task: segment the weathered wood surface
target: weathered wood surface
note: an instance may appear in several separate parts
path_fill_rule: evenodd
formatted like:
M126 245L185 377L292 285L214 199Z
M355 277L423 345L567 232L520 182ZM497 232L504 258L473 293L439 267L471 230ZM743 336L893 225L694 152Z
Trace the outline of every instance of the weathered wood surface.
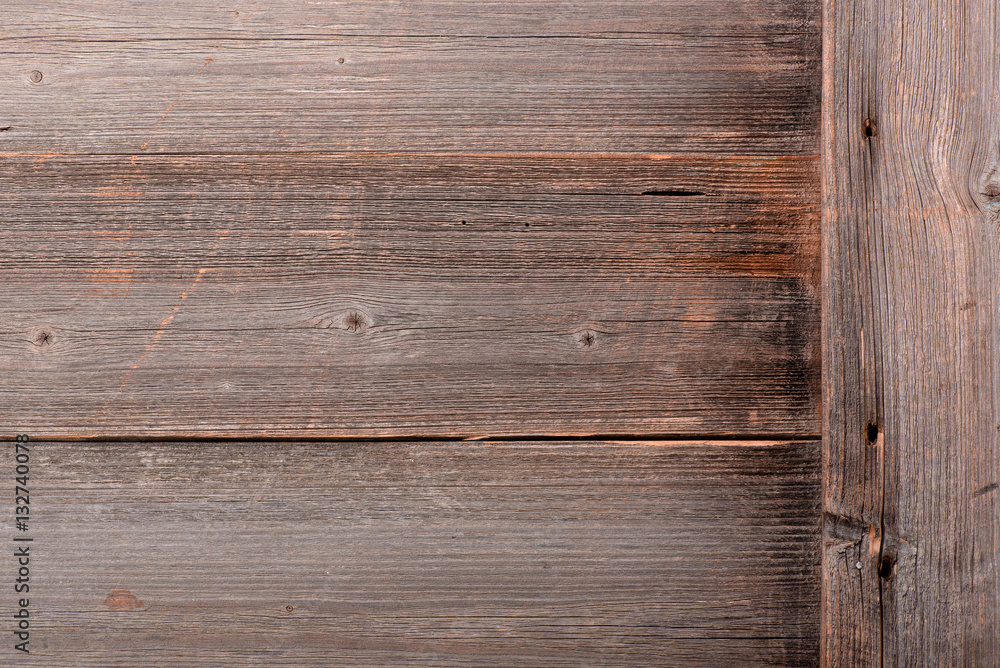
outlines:
M569 666L682 665L814 665L819 650L819 442L576 442L312 443L32 443L34 563L32 655L17 659L18 666L114 666L521 665Z
M819 660L819 35L819 3L796 0L501 2L253 2L222 7L213 2L14 2L0 26L0 383L1 433L63 440L34 444L33 475L38 594L31 661L46 666L220 665L813 665ZM398 442L405 438L606 436L605 442Z
M601 3L393 2L304 3L286 0L235 7L203 2L178 4L164 12L164 3L73 3L64 7L17 1L4 7L10 17L0 29L3 99L1 150L20 152L122 153L343 151L498 152L697 152L815 154L818 149L819 79L818 4L798 1L636 2Z
M5 24L3 36L13 38L96 40L176 39L225 37L230 39L331 38L345 36L440 37L590 37L617 38L638 35L682 35L695 40L724 36L739 40L756 39L817 39L821 5L797 0L563 0L479 0L473 4L460 0L423 0L418 4L401 0L351 0L299 2L295 0L253 0L222 3L217 0L187 0L165 3L149 0L49 0L43 4L20 0L8 0L6 6L17 14Z
M1000 221L1000 25L995 1L885 3L874 0L826 1L825 232L824 294L826 490L824 656L828 666L995 666L1000 654L998 563L998 482L1000 478L997 342L1000 335L997 226Z
M200 436L462 437L488 435L640 435L815 436L819 433L818 276L818 5L796 1L504 3L285 2L223 7L208 2L35 4L17 1L0 33L4 96L0 108L1 243L0 365L12 381L0 390L9 415L5 433L26 431L37 437Z
M9 429L41 437L134 434L436 436L680 433L815 435L819 429L818 267L817 164L812 158L587 157L357 156L293 157L94 157L6 158L0 167L6 224L0 231L5 269L0 287L0 359L13 383L1 388ZM652 196L641 193L679 191L696 195Z

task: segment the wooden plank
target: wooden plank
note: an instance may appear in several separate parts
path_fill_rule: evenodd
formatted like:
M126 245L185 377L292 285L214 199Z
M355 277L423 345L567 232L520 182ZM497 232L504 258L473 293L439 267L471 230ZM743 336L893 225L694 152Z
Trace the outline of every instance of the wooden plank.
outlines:
M471 3L460 0L423 0L419 3L396 0L353 0L298 2L294 0L275 0L221 3L216 0L182 0L167 4L153 0L49 0L43 4L20 0L8 0L6 5L13 20L6 22L0 38L80 39L97 40L205 38L224 37L231 39L327 38L345 35L523 37L599 36L609 38L643 35L729 35L794 39L805 34L818 35L820 4L800 0L481 0Z
M0 366L9 382L0 389L9 429L50 437L146 435L392 437L654 434L813 435L819 432L818 229L817 162L811 158L660 156L433 156L360 154L295 156L6 156L0 168L4 184L0 300Z
M820 443L810 442L272 443L30 443L32 529L32 542L30 656L18 655L4 642L0 654L22 666L58 666L381 665L716 666L725 661L743 666L814 665L818 658ZM12 468L12 448L4 447L5 471ZM13 593L4 587L5 611Z
M449 152L574 152L816 154L819 111L819 33L813 3L754 0L737 9L730 0L707 3L620 2L621 10L637 10L619 23L608 20L610 7L589 1L560 19L565 3L420 3L419 10L388 2L296 3L287 1L256 6L252 20L234 15L238 10L198 3L177 4L166 18L160 4L87 3L63 8L16 2L0 40L0 83L5 93L0 115L0 150L33 153L62 152L91 154L394 151Z
M998 12L993 0L945 3L920 0L904 3L828 0L825 4L825 205L824 324L826 525L823 653L827 666L879 665L884 666L995 665L1000 654L997 485L1000 475L997 345L1000 331L996 282L1000 261L996 231L1000 209L1000 68Z

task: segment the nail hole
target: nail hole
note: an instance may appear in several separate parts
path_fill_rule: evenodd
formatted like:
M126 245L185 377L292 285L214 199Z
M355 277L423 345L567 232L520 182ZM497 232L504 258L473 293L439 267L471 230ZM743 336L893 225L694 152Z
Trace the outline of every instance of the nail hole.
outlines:
M294 609L292 605L286 605L285 608L286 612L292 612Z
M863 132L866 137L869 138L876 136L877 132L877 125L870 119L865 119L863 126Z
M462 220L461 223L462 225L466 225L466 220Z
M345 59L341 57L342 58L338 58L337 62L340 64L343 64L345 61Z
M32 70L29 75L29 79L31 82L36 84L42 82L43 76L41 72L37 70Z
M525 225L526 228L529 227L529 223L526 222Z
M874 444L877 440L879 432L878 426L872 422L868 422L866 429L866 434L868 442Z
M893 572L893 561L889 556L884 556L879 563L878 572L880 578L887 579L891 577Z

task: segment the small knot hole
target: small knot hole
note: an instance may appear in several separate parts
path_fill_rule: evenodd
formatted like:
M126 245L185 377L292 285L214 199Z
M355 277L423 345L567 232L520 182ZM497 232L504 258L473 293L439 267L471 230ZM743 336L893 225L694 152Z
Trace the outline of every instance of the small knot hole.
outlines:
M893 566L894 568L893 560L888 556L883 556L879 563L878 572L880 578L887 579L891 577L893 573Z
M869 443L872 444L876 443L879 433L879 429L877 425L873 422L868 422L866 429L866 436Z

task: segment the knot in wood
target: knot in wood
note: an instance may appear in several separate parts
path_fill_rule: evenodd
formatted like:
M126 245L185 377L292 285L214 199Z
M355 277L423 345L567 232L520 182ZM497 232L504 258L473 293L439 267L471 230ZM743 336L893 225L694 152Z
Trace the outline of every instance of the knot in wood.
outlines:
M37 330L33 338L33 342L36 347L45 347L51 345L53 337L52 333L46 330Z
M367 320L364 314L358 311L353 311L346 317L346 327L349 331L356 332L362 331L367 325Z

